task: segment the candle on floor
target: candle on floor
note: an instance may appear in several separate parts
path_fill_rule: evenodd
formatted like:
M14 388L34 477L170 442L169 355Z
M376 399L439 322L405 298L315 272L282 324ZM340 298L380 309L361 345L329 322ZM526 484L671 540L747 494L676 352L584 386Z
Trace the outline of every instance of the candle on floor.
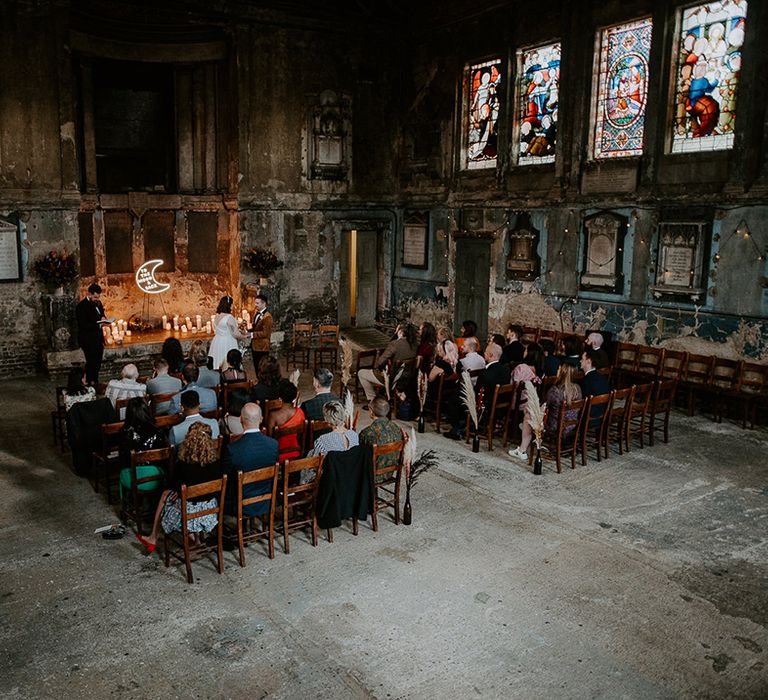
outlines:
M130 337L132 333L131 330L126 330L125 332L125 336Z
M166 323L165 326L165 330L170 331L172 327L170 323Z

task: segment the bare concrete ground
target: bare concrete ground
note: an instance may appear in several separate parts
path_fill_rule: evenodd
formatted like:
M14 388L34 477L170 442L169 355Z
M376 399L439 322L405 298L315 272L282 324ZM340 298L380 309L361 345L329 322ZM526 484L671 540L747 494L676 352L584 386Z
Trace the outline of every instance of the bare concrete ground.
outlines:
M557 475L550 467L538 478L498 449L478 454L429 432L419 445L439 451L440 469L425 476L414 494L414 525L398 527L385 518L377 535L364 525L357 539L346 528L314 549L302 534L292 538L292 553L269 560L261 548L250 546L245 570L229 552L223 577L209 561L195 564L196 583L188 586L181 567L165 569L157 556L145 556L134 540L105 541L92 530L115 519L112 511L52 446L48 418L53 385L39 378L3 382L0 454L0 694L6 698L687 698L768 697L768 470L766 430L744 431L732 424L715 425L707 418L674 416L671 442Z

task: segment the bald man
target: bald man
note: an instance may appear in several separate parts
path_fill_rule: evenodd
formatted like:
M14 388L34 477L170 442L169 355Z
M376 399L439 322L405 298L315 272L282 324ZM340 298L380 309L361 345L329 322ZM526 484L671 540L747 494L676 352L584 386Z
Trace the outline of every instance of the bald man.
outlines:
M262 413L258 403L246 403L241 410L240 420L243 428L243 436L227 445L222 452L222 474L228 475L227 491L225 501L225 514L237 516L237 471L247 472L276 464L278 460L278 444L276 440L267 436L261 432ZM271 488L271 481L262 481L244 486L243 498L248 498L270 492ZM262 515L268 512L270 505L269 500L244 507L243 514L250 517Z

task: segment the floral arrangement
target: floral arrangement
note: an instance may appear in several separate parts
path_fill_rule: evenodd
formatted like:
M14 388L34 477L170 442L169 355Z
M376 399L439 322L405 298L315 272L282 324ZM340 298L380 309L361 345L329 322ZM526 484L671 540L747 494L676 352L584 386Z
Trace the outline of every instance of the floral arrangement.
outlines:
M139 332L145 332L153 329L154 327L151 322L143 318L139 314L134 314L129 319L127 325L128 330Z
M36 260L33 264L33 269L38 276L53 287L61 287L76 279L78 275L78 266L73 253L67 253L66 250L60 252L56 250L52 250L44 256Z
M279 260L275 254L271 250L255 247L253 247L245 253L244 260L255 273L262 277L267 277L277 269L284 265L283 261Z

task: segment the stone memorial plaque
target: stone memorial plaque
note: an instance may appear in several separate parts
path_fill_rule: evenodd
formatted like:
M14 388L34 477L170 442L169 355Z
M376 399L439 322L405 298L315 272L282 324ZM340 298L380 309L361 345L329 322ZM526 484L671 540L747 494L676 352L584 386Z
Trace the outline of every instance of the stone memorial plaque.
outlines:
M17 224L4 220L0 220L0 281L18 281L22 280L19 230Z
M659 247L655 291L662 294L700 294L702 290L703 255L705 243L705 222L662 222L660 226Z
M585 194L615 192L635 192L637 184L637 167L635 163L618 166L612 164L608 167L596 167L583 172L581 186L581 192Z
M408 223L404 225L403 240L403 249L402 266L407 267L426 269L428 266L428 240L427 236L428 228L427 224L423 223Z
M671 247L666 250L666 256L664 274L664 281L665 285L688 287L690 286L693 260L693 251L691 248L677 247Z

